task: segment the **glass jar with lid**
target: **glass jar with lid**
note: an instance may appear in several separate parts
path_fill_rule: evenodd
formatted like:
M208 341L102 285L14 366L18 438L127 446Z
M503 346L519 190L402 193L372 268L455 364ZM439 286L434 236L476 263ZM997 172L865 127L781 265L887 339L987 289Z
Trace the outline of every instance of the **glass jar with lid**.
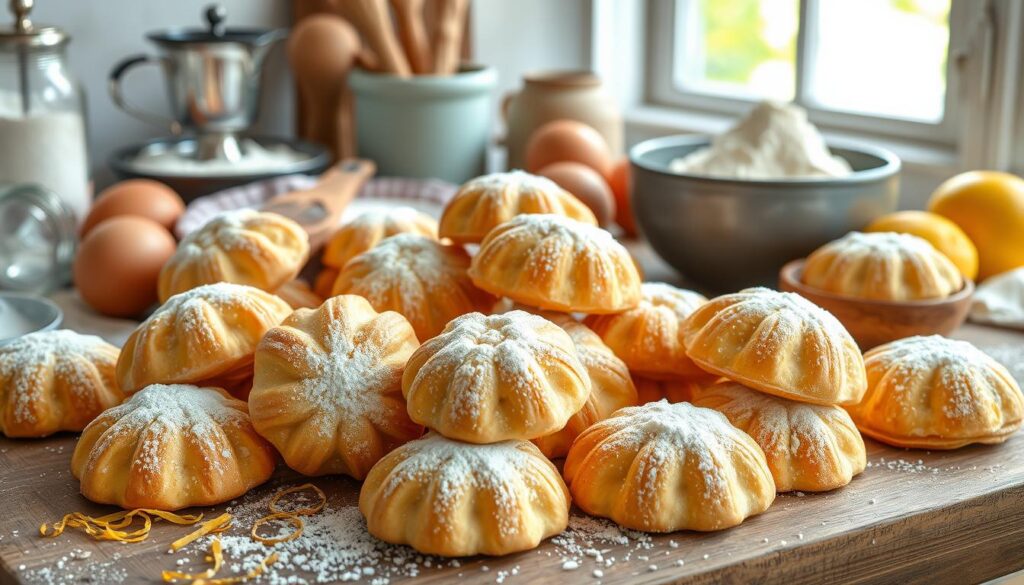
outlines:
M88 166L84 96L80 85L69 69L66 50L70 37L60 28L35 24L29 18L34 0L12 0L10 4L14 17L12 25L0 27L0 166L0 184L39 184L54 192L81 222L88 211L92 197Z

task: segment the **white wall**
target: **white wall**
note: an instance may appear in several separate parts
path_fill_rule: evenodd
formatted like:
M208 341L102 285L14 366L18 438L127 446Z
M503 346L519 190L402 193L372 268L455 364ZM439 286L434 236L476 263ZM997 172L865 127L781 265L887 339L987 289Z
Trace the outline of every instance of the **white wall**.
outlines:
M69 51L72 68L84 85L87 94L92 164L97 185L100 189L113 179L105 164L112 151L123 146L166 135L166 131L137 120L115 108L107 93L107 76L115 64L126 56L156 50L144 37L147 32L174 26L205 26L202 13L209 0L37 0L33 16L36 22L58 25L73 35ZM476 60L499 68L499 95L520 86L522 73L536 69L579 68L586 66L589 40L589 0L474 0L472 14ZM263 133L290 136L293 131L293 90L282 48L276 48L268 61L264 86L264 102L257 130ZM291 4L286 0L220 0L228 12L228 25L267 27L288 26ZM154 66L129 75L125 92L138 106L162 112L167 110L161 73Z

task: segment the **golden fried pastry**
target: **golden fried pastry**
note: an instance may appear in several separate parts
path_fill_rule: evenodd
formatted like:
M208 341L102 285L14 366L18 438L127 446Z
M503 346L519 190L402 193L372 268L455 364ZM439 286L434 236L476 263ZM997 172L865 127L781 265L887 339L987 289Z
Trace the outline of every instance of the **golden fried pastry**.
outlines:
M636 407L624 408L587 429L574 442L565 463L564 474L576 505L588 514L606 517L627 528L651 532L669 532L679 530L712 531L739 525L745 518L765 511L775 498L775 485L763 452L754 440L732 425L720 413L683 402L675 404L660 401Z
M384 239L400 234L414 234L437 240L438 222L430 216L411 207L402 206L393 208L366 211L344 225L334 234L324 250L322 261L325 267L341 269L353 258L371 249Z
M794 293L782 293L763 288L752 288L715 298L693 312L684 324L684 337L688 355L702 369L765 392L800 401L821 404L850 404L858 402L867 388L863 360L856 342L834 316Z
M606 346L599 336L586 326L563 314L545 313L544 317L561 327L572 339L581 363L586 370L590 381L591 391L589 397L583 407L573 415L562 429L552 434L533 440L545 456L552 458L560 458L566 455L573 441L582 431L620 408L637 404L637 393L625 363Z
M116 382L114 373L119 350L96 336L82 335L69 330L57 330L24 335L0 347L0 433L8 437L42 437L61 431L80 431L102 411L121 402L124 397Z
M290 467L306 475L345 474L362 480L374 464L392 449L421 435L423 428L409 420L401 390L401 378L406 361L419 344L406 318L394 312L377 313L365 299L350 294L330 298L316 310L300 309L266 334L256 351L253 389L249 397L250 410L254 425L258 432L276 446Z
M688 378L681 378L673 380L661 380L633 374L632 378L638 395L638 404L644 404L665 399L670 403L685 402L691 402L695 393L704 387L713 384L717 378L707 375Z
M291 307L277 296L249 286L224 283L218 283L198 287L174 296L161 306L131 334L122 349L117 365L117 378L122 390L131 393L152 384L183 384L231 386L231 389L247 387L252 375L252 362L257 343L269 329L279 323L292 312Z
M340 271L337 269L325 267L317 274L312 288L313 292L322 298L325 299L330 297L334 282L337 278Z
M840 406L807 404L758 392L731 381L723 381L697 392L693 400L693 405L713 409L725 415L732 424L752 437L764 452L778 491L828 491L845 485L866 468L866 454L864 441L847 412Z
M184 238L179 244L177 250L164 266L159 276L158 291L160 302L165 302L172 296L202 285L220 282L248 285L268 291L273 291L294 278L305 263L309 252L308 235L297 223L278 214L248 210L238 210L217 215L202 227Z
M369 532L379 539L396 544L407 544L421 553L445 556L502 555L534 548L544 539L559 534L567 527L570 502L568 491L556 468L530 442L513 440L482 445L459 442L431 432L421 439L410 442L387 455L371 470L360 491L359 508L366 519Z
M598 223L592 211L581 201L549 179L517 170L506 173L495 173L475 178L463 185L446 207L441 218L439 230L440 235L460 244L481 242L492 229L516 216L523 214L555 214L570 218L595 227Z
M620 312L637 306L641 297L641 279L629 253L605 230L556 215L531 214L518 216L490 231L473 260L468 273L477 286L497 296L503 296L530 306L554 311L599 314Z
M276 295L287 303L294 309L303 308L314 308L318 306L323 302L323 298L313 291L309 285L303 280L296 279L288 282L278 288L275 292Z
M235 498L269 479L275 468L276 456L272 447L254 431L244 402L235 399L219 388L204 388L188 385L164 385L154 384L136 393L123 403L107 410L86 427L75 448L71 463L72 474L81 481L81 494L96 503L117 505L127 509L142 508L173 510L189 507L215 505Z
M663 283L643 283L641 287L642 296L638 306L618 314L589 316L586 322L627 365L636 374L651 378L669 379L691 377L705 373L687 357L683 340L682 322L698 307L708 301L703 295Z
M476 287L467 275L470 259L467 253L459 246L443 244L423 236L411 234L401 234L382 241L375 247L351 260L341 271L333 286L332 295L353 294L365 297L377 311L397 311L408 319L421 341L437 336L451 320L466 313L489 310L495 303L494 297Z
M869 390L860 403L846 407L862 433L880 441L899 447L933 449L953 449L974 443L994 444L1002 442L1021 427L1024 416L1024 399L1019 386L1006 368L968 342L936 336L904 338L875 348L865 354Z
M812 287L841 296L884 301L909 301L947 297L963 288L963 276L953 262L924 239L914 235L891 232L866 233L852 232L843 237L824 245L809 256L804 264L801 275L802 282Z
M468 314L452 320L441 335L427 341L410 357L403 376L402 386L411 419L450 438L475 443L490 443L510 439L532 440L562 429L571 417L583 407L590 395L590 380L586 369L580 361L573 341L563 329L543 318L520 310L498 315Z

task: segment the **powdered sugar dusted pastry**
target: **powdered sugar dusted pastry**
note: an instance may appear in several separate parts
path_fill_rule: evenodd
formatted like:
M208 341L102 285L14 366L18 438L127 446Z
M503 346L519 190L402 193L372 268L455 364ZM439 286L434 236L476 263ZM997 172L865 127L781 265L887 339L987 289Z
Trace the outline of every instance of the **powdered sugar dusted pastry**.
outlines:
M256 351L253 389L249 399L253 422L258 432L276 446L290 467L306 475L344 474L361 480L373 465L390 450L422 434L422 428L409 419L401 390L402 373L407 360L419 344L406 318L394 312L377 313L365 299L350 294L330 298L316 310L299 309L279 326L269 330Z
M575 441L565 462L564 474L576 505L589 514L606 517L627 528L652 532L687 530L712 531L736 526L746 518L766 510L775 498L775 485L763 452L752 438L733 426L718 412L684 403L671 404L661 401L640 406L624 408L587 429Z
M423 438L406 444L387 455L372 469L361 489L359 505L371 534L387 542L410 545L419 552L444 556L502 555L534 548L544 539L562 532L568 525L569 493L555 467L530 442L513 440L481 445L458 442L432 432Z
M82 335L69 330L30 333L0 347L0 433L8 437L42 437L61 431L79 431L104 410L121 402L124 396L116 382L114 372L119 350L96 336Z
M492 230L484 240L479 251L473 258L469 273L474 283L484 290L533 307L555 311L599 314L620 312L637 306L641 298L640 275L628 252L605 230L557 215L530 214L518 216Z
M695 310L684 324L684 337L688 356L701 368L713 374L720 375L761 391L800 401L822 404L851 404L859 401L866 389L864 362L857 344L838 320L831 314L794 293L782 293L763 288L752 288L715 298Z
M639 305L622 313L607 315L593 315L585 321L627 365L631 371L647 377L656 378L706 377L706 373L694 364L686 354L682 323L697 308L708 301L704 296L692 291L677 288L664 283L643 283L641 289L642 295Z
M339 274L332 289L332 294L355 294L365 297L377 311L393 310L405 316L413 326L419 340L427 340L439 334L450 321L457 316L476 311L486 311L494 305L494 297L476 287L466 273L471 259L460 246L446 245L420 235L401 234L382 241L375 247L351 260Z
M725 415L731 423L751 436L763 450L775 481L777 491L825 491L843 487L866 468L866 453L863 439L847 412L838 406L807 404L754 391L734 382L723 381L697 392L693 401L694 405L714 409Z
M809 256L802 269L801 280L809 286L839 295L873 300L900 301L942 298L958 291L963 287L963 275L950 259L937 250L927 241L915 235L890 232L866 233L852 232L843 237L824 245Z
M532 440L562 429L573 414L583 407L590 393L590 381L570 336L558 326L541 317L520 310L498 315L473 313L459 317L450 322L442 334L424 343L410 358L403 377L402 386L412 419L448 437L474 443L489 443L510 439Z
M272 292L296 276L306 260L309 252L308 235L297 223L278 214L248 210L237 210L217 215L201 228L191 233L180 242L176 252L167 262L161 272L158 284L159 301L165 302L172 296L202 285L220 282L248 285Z
M161 306L129 336L118 359L117 375L120 386L128 394L152 384L184 384L228 386L233 390L238 386L243 397L248 393L248 383L252 376L252 362L257 343L269 329L279 323L292 312L291 306L276 296L253 287L226 283L199 286L174 296Z
M1005 367L969 343L937 336L904 338L875 348L865 354L869 389L860 403L846 407L862 433L883 442L900 447L935 449L954 449L973 443L1001 443L1020 428L1024 417L1024 399L1017 383Z
M574 344L581 363L586 370L590 381L591 392L583 407L572 416L561 430L533 441L548 458L560 458L566 455L573 441L582 431L598 421L604 419L620 408L637 404L637 394L626 365L603 342L600 337L585 325L564 314L546 313L543 316L559 326L568 333Z
M93 502L117 505L127 509L150 508L173 510L194 506L212 505L231 500L270 478L276 463L275 451L253 429L244 402L234 399L218 388L202 388L186 385L152 385L135 394L122 404L107 410L86 427L75 449L71 463L72 474L80 480L82 494Z
M460 244L481 242L492 229L520 214L557 214L594 226L597 221L592 211L581 201L549 179L521 171L515 170L507 173L495 173L475 178L464 184L446 207L441 218L439 231L440 235Z
M368 210L344 225L334 234L324 250L322 261L325 266L340 270L353 258L373 248L384 239L400 234L414 234L437 240L438 222L427 214L407 206L399 206L394 208Z

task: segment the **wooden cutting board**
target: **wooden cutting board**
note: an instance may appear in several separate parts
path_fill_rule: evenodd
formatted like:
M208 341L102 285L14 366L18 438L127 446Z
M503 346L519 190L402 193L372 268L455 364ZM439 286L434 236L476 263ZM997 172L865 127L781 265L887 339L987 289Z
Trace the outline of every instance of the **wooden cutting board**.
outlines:
M592 530L573 530L573 536L547 541L535 550L500 558L469 558L457 562L421 557L403 547L387 547L387 560L372 566L373 574L360 573L360 583L386 578L391 583L500 583L532 585L576 583L740 583L763 582L797 584L877 582L896 583L960 584L983 581L1024 568L1024 434L1018 433L1002 446L970 447L948 453L893 449L868 440L869 468L846 488L823 494L782 494L768 511L731 530L706 534L683 532L655 536L623 535L607 524L615 539L602 541ZM95 542L74 531L55 539L38 537L39 525L76 510L99 515L113 510L82 499L68 468L76 436L67 434L42 440L22 441L0 439L0 583L145 583L158 581L161 570L204 569L201 547L194 544L174 556L166 553L167 545L190 529L157 523L148 541L137 544ZM317 478L312 481L327 493L329 505L309 530L339 529L368 541L357 513L358 483L347 478ZM967 325L956 335L991 350L1024 352L1024 335L1008 331ZM282 487L306 481L282 466L273 480L231 508L236 513L261 502ZM281 580L292 575L316 583L315 572L278 567L273 575ZM229 535L246 535L252 522L241 515ZM345 545L331 535L316 545L328 549ZM351 567L335 566L329 574L337 578L348 569L368 565L355 561ZM669 277L645 261L649 279ZM223 575L232 574L233 555L229 549ZM603 563L581 551L589 546L600 552ZM202 511L210 518L227 509L225 505ZM74 560L72 551L86 551L88 558ZM177 566L178 558L186 558L190 564ZM258 559L269 549L249 555Z

